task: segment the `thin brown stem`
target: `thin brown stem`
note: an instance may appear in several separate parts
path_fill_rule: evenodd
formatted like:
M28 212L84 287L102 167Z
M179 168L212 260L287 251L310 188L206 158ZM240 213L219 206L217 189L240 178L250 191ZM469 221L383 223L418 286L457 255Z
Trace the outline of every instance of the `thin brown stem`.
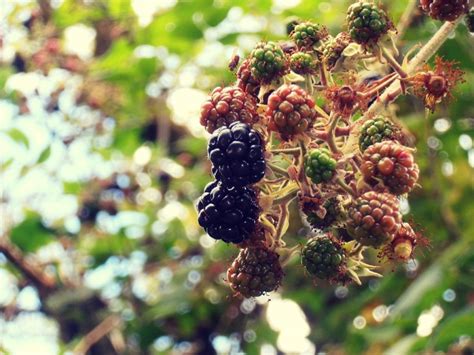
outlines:
M330 149L333 153L339 153L340 151L336 144L335 139L335 132L340 116L336 114L331 114L330 119L329 126L327 132L327 142Z
M382 45L381 49L383 57L385 58L394 71L398 73L398 75L402 78L406 78L407 74L402 67L389 51L384 47Z
M114 329L120 325L121 321L120 317L116 315L111 315L106 318L86 335L77 345L74 350L74 355L79 355L86 354L89 349L101 339L108 334Z

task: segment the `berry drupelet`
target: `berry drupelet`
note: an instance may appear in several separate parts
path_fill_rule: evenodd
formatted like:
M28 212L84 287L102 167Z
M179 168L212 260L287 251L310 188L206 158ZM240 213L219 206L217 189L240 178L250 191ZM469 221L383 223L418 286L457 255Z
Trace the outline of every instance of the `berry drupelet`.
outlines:
M307 74L311 75L315 73L318 68L318 61L311 54L303 52L296 52L290 56L290 69L294 72L301 75L307 75Z
M251 125L257 122L259 119L256 109L256 103L253 97L247 94L239 87L224 87L226 88L217 87L212 92L208 100L202 105L201 110L200 122L210 134L220 127L227 126L234 122L243 122Z
M303 205L303 211L306 216L306 219L309 225L315 230L325 230L333 226L339 222L342 218L344 214L344 210L342 206L341 201L337 197L333 197L328 199L318 208L309 208ZM325 212L322 214L319 212L321 211Z
M256 297L275 290L280 286L283 275L283 271L280 264L278 254L262 245L254 247L250 247L242 249L237 257L233 262L227 273L227 279L233 291L244 297Z
M266 165L264 157L264 143L259 134L248 125L243 123L236 122L227 127L221 127L213 133L208 145L208 155L213 165L213 172L217 180L221 181L225 184L231 186L246 186L260 181L264 177Z
M259 209L256 192L252 189L248 188L227 187L216 181L208 184L205 189L197 204L198 214L198 221L200 225L212 238L234 243L240 243L247 239L254 230L258 219Z

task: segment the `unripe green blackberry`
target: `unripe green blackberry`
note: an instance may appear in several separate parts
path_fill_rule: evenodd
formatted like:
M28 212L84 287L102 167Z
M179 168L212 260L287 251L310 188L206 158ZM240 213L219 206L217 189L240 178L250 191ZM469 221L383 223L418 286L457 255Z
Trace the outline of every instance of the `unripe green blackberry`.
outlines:
M465 19L467 28L471 34L474 34L474 6L466 15Z
M301 22L298 18L294 17L290 17L292 18L287 19L286 28L286 32L289 37L294 30L297 25L301 23Z
M250 247L242 249L237 257L233 262L227 273L227 279L233 291L245 297L256 297L275 290L280 286L283 275L283 271L280 264L278 254L260 245L255 247Z
M318 67L318 61L311 54L303 52L296 52L290 56L290 69L294 72L298 74L303 75L310 74L310 75L315 73Z
M303 205L303 211L306 215L306 219L309 224L313 229L318 230L325 230L335 224L339 221L343 219L344 211L340 200L336 196L328 199L323 203L322 207L324 208L325 212L324 216L322 216L317 212L317 208L315 209L306 208L305 209Z
M413 155L408 148L392 141L384 141L370 146L366 149L362 158L361 172L366 182L374 186L381 181L385 187L389 189L391 193L398 195L410 192L414 187L418 179L419 173L418 165L414 161Z
M425 11L428 15L434 19L444 21L454 21L460 16L468 11L468 7L469 1L467 0L420 0L420 5L423 11Z
M364 46L376 44L380 37L388 32L392 25L385 12L375 4L364 1L358 1L349 7L347 15L348 28L351 38L356 42Z
M335 173L336 167L336 159L332 158L331 154L327 149L323 148L319 148L311 151L306 155L304 164L305 174L316 184L330 181L333 177Z
M341 56L346 47L351 43L351 39L350 35L346 32L340 32L335 38L331 38L324 42L322 50L322 59L326 64L329 70L332 70Z
M399 131L396 126L387 119L381 116L371 119L367 120L362 126L360 130L359 141L359 147L361 152L365 151L368 147L376 143L381 142L387 140L397 140L399 133Z
M330 234L323 234L323 235L311 238L304 247L302 251L302 264L310 275L328 281L336 281L341 279L344 275L346 271L347 256L339 241Z
M299 49L306 50L312 50L321 43L321 40L325 39L328 35L327 29L323 26L310 22L302 22L304 23L297 24L294 29L291 33L290 38L295 42Z
M387 193L380 193L373 191L369 191L354 200L348 210L347 230L352 237L360 243L367 246L379 247L392 241L402 221L401 215L399 211L399 203L396 197Z
M287 59L281 47L276 42L259 42L250 54L250 65L251 73L255 79L263 83L268 83L284 75L288 70L288 64Z

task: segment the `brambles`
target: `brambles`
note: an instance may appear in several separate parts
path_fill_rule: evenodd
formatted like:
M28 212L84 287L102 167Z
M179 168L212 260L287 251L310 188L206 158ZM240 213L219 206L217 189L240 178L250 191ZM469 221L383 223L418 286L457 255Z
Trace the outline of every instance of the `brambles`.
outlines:
M362 126L360 130L359 143L359 147L362 152L370 146L376 143L381 142L387 140L397 140L399 133L397 127L392 123L388 120L381 116L375 117L377 118L367 120Z
M324 235L312 238L307 242L302 251L302 264L310 275L328 281L336 281L344 276L346 269L346 253L342 247L340 242L329 234Z
M324 182L329 182L333 177L335 173L336 164L336 160L331 157L329 150L323 148L321 149L317 149L310 151L306 157L304 165L305 173L313 182L313 183L318 184Z
M239 122L235 122L228 127L222 127L214 132L209 142L208 149L208 155L213 165L213 171L216 179L227 185L234 186L246 186L260 181L264 175L266 166L264 156L264 144L258 133L247 125Z
M359 44L366 46L376 44L381 36L387 33L391 27L391 23L385 12L373 3L362 1L358 1L349 7L347 15L347 18L349 33L352 39Z
M280 285L283 272L279 263L286 264L296 251L297 244L287 248L284 238L290 223L290 206L296 198L310 236L301 253L302 263L310 276L336 283L361 282L360 277L381 277L366 260L366 249L375 249L387 261L404 262L412 256L415 246L426 241L401 218L399 196L411 192L418 180L419 169L415 161L415 150L404 145L407 136L392 111L381 112L400 95L413 94L422 98L430 111L443 99L449 97L454 86L462 80L462 72L451 63L437 57L434 67L412 68L392 57L398 51L384 47L394 28L386 13L372 2L359 1L350 6L347 18L348 30L331 37L323 26L300 20L288 24L290 40L278 42L259 42L238 69L236 86L216 90L211 99L204 107L204 123L213 134L209 141L208 154L216 181L208 186L198 203L199 222L211 237L238 244L241 250L228 272L228 281L235 292L245 297L258 296L276 289ZM432 43L417 54L425 63L431 55ZM399 84L400 90L386 92L393 84ZM448 36L441 30L439 36Z
M465 17L466 24L468 29L471 34L474 33L474 8L471 8L469 12L466 15L466 19Z
M460 16L468 11L468 0L420 0L420 5L423 11L425 11L428 15L434 19L444 21L454 21Z
M287 140L300 135L311 129L316 117L315 105L314 101L303 89L296 85L283 85L275 91L269 96L268 103L268 107L266 113L269 120L269 130L278 132L283 140Z
M398 195L406 193L412 190L418 179L419 170L412 154L409 149L399 144L389 141L374 144L365 150L361 167L361 171L366 181L374 186L379 180L394 194Z
M364 245L375 247L379 247L391 241L401 222L401 215L399 212L399 204L395 196L387 193L378 193L370 190L354 200L349 208L347 226L348 232L359 242Z
M259 245L254 247L249 247L241 250L239 254L230 267L227 272L227 277L231 288L238 294L245 297L256 297L275 290L280 286L283 275L283 271L280 264L278 254L271 250L263 246Z
M227 126L234 122L243 122L251 125L257 122L259 118L256 111L256 102L241 89L237 87L227 87L225 88L217 87L212 92L208 100L202 105L201 112L200 122L206 129L210 133L214 132L218 127Z
M252 76L258 81L262 83L269 83L286 74L288 67L288 61L281 47L276 42L259 42L250 55L250 68Z
M226 242L239 243L243 241L254 231L257 220L259 209L256 193L251 189L246 187L240 188L225 186L215 181L208 184L205 189L197 204L199 215L198 222L212 238L222 240Z

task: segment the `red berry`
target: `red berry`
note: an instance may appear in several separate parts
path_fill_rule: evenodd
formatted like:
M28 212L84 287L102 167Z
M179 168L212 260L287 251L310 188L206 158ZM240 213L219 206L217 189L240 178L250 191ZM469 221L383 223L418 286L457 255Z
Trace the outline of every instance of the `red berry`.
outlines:
M254 98L247 94L241 89L237 87L226 87L224 88L218 87L214 89L209 98L201 107L201 113L200 122L206 129L210 133L222 126L228 126L232 123L238 121L251 125L257 122L259 119L256 109L256 103Z

